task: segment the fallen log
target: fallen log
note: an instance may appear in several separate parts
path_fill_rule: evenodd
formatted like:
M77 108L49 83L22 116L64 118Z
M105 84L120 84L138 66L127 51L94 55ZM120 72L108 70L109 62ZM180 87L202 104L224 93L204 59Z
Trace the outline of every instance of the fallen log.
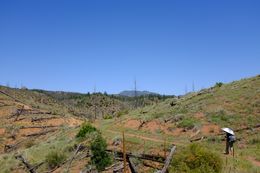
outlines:
M129 158L126 160L128 160L130 169L132 173L138 173L137 169L134 163L133 162L132 158L127 157Z
M50 115L52 113L50 112L45 111L31 110L26 110L22 108L23 109L17 109L15 113L9 116L8 119L10 119L14 117L15 117L15 121L20 117L18 116L25 115L35 115L42 114L46 115L46 114Z
M4 145L4 152L8 152L12 151L16 149L18 145L27 140L25 139L26 140L22 140L14 144L8 144Z
M163 168L160 172L161 173L166 173L167 170L169 166L171 161L176 148L176 146L173 146L171 149L171 150L165 161L165 164Z
M26 167L29 172L32 173L36 173L35 167L34 167L29 163L28 162L22 155L18 155L14 157L16 158L16 159L21 161Z
M44 164L46 162L42 161L44 162L41 162L37 164L32 168L35 170L37 170L40 166Z
M27 118L23 117L18 119L15 121L20 121L25 119Z
M161 156L156 155L142 154L134 154L130 152L127 152L126 155L128 157L132 157L141 159L145 160L149 160L161 163L164 163L165 158ZM105 150L108 152L112 153L114 152L117 156L122 158L123 156L123 152L119 151L109 150Z
M31 122L42 121L51 119L55 119L59 117L42 117L40 118L33 118L32 117Z
M49 130L45 130L41 132L29 134L24 136L28 137L39 136L44 135L48 133L53 132L59 129L51 129Z
M4 145L4 152L9 152L17 148L15 147L18 145L13 145L15 144L11 145L13 144L8 144Z
M79 144L76 149L68 164L67 169L66 173L67 172L69 172L69 169L71 165L73 160L74 160L76 155L77 155L81 148L81 144Z
M197 141L208 138L205 136L203 136L198 138L192 139L189 141L191 142Z
M51 125L47 125L45 126L21 126L20 129L24 129L35 128L44 128L42 129L48 128L61 127L59 126Z

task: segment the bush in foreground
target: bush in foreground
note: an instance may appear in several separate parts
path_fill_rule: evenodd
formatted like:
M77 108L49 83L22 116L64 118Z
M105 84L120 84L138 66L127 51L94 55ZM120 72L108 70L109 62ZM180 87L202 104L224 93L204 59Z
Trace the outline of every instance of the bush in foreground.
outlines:
M180 151L175 155L171 164L170 172L177 173L177 172L194 173L220 173L222 169L222 164L223 164L221 159L220 156L206 148L200 145L196 144L191 144L191 145L184 149Z
M79 131L76 136L78 138L83 138L87 136L85 135L96 131L98 130L90 124L88 123L84 123Z
M105 168L111 164L111 159L106 151L107 144L106 143L105 139L102 138L101 134L98 134L94 141L91 144L91 149L92 153L91 162L95 165L96 165L97 170L100 171L104 170Z

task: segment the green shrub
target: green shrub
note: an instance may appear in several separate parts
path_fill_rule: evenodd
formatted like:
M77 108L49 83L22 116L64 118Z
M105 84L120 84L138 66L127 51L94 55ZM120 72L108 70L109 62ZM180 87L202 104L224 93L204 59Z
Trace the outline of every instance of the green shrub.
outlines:
M83 138L87 136L85 135L96 131L98 130L90 124L88 123L84 123L79 131L76 136L78 138Z
M46 155L46 161L50 169L51 167L51 169L54 168L59 165L63 162L65 161L66 157L66 155L60 152L54 151L50 152L50 153Z
M191 144L191 145L183 149L184 150L177 151L176 155L175 155L171 164L170 172L176 173L174 172L198 173L220 173L222 169L223 164L220 156L206 148L198 144Z
M232 117L235 117L231 115L227 115L227 113L223 110L219 110L219 111L212 113L209 114L209 120L214 123L219 124L225 122L227 123L231 121Z
M178 123L177 127L182 128L190 129L194 128L196 123L197 123L197 120L193 118L186 118L182 120L181 120L179 124Z
M121 116L129 113L130 112L126 109L124 110L119 111L116 115L117 117L121 117Z
M106 167L111 164L111 159L106 150L107 145L105 139L102 138L101 134L98 134L94 141L91 144L91 148L92 154L91 161L96 167L98 171L101 171L105 169L105 167Z
M224 84L221 82L217 82L215 85L215 87L220 87Z
M102 117L105 119L112 119L114 117L112 115L108 114L107 114Z

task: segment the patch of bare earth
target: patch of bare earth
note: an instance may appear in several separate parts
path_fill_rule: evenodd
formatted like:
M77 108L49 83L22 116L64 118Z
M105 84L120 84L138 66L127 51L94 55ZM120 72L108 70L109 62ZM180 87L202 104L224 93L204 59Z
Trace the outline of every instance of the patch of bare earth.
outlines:
M260 167L260 161L256 160L256 159L250 156L247 158L253 165Z
M40 132L41 131L43 130L40 128L28 128L26 129L20 129L19 131L20 135L23 135L21 136L26 135Z
M200 112L197 113L193 116L198 119L203 119L205 117L204 113Z
M2 107L0 110L0 118L4 117L9 116L14 112L14 108L9 106L5 106L7 107Z
M82 124L84 122L82 120L74 118L68 118L67 117L66 122L68 125L68 126L73 127L74 126L78 126Z
M203 125L201 129L201 131L203 135L215 134L219 133L221 129L220 128L218 125L212 124L205 124L207 125Z
M135 129L139 129L138 128L140 124L140 121L133 119L132 120L128 120L125 124L124 126L127 128Z
M153 132L157 132L155 131L159 129L162 130L162 125L161 127L160 122L156 121L149 121L151 122L147 122L144 126L143 129L148 130Z
M5 128L0 128L0 135L4 135L5 133Z

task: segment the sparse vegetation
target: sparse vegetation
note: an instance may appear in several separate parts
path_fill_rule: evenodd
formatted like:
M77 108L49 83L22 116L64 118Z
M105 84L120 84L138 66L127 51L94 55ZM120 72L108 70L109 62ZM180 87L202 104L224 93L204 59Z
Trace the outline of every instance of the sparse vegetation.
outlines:
M220 154L224 149L223 136L216 136L220 128L225 126L236 129L255 126L259 121L259 96L260 76L245 79L195 92L179 97L158 98L159 96L138 97L138 109L131 107L136 100L132 98L127 98L98 93L92 94L86 94L59 92L53 92L13 89L0 86L0 89L25 103L19 102L0 93L0 112L1 120L0 125L1 143L0 148L3 152L5 145L16 144L16 148L0 155L0 170L4 172L25 171L23 163L15 159L14 153L22 153L30 164L34 165L46 161L43 165L38 168L36 172L45 172L60 165L59 171L64 172L67 168L67 164L62 165L67 158L71 158L80 143L82 147L71 164L71 168L77 167L79 173L87 163L101 171L112 162L109 156L105 151L107 141L112 141L119 149L122 143L121 131L125 130L127 151L134 153L162 153L165 139L168 149L170 143L176 143L177 148L170 172L218 172L220 165L219 158L225 162L226 157ZM228 165L224 164L222 172L259 172L257 165L260 159L259 127L258 129L235 132L239 140L235 144L235 159L229 158ZM94 105L93 98L97 103L97 118L94 124L86 123L78 126L89 117L93 117ZM29 139L26 135L40 132L54 128L56 131ZM17 112L16 110L21 109L24 103L26 109L17 121L11 115ZM188 144L190 138L199 140L200 145L194 147L190 146L182 148ZM53 119L49 119L32 124L31 120L36 117L56 117ZM92 157L83 157L90 148ZM146 122L142 128L137 128L142 122ZM104 120L100 117L104 115Z
M217 154L211 151L204 146L197 144L191 144L191 145L177 152L177 153L174 157L172 162L172 166L170 172L174 173L175 172L177 173L181 172L194 173L220 173L223 165L221 157Z
M58 151L51 151L46 157L46 161L47 163L49 168L52 169L59 165L64 161L65 161L66 157L67 156L63 153Z
M260 145L260 138L254 138L249 140L249 144L253 145L257 144Z

